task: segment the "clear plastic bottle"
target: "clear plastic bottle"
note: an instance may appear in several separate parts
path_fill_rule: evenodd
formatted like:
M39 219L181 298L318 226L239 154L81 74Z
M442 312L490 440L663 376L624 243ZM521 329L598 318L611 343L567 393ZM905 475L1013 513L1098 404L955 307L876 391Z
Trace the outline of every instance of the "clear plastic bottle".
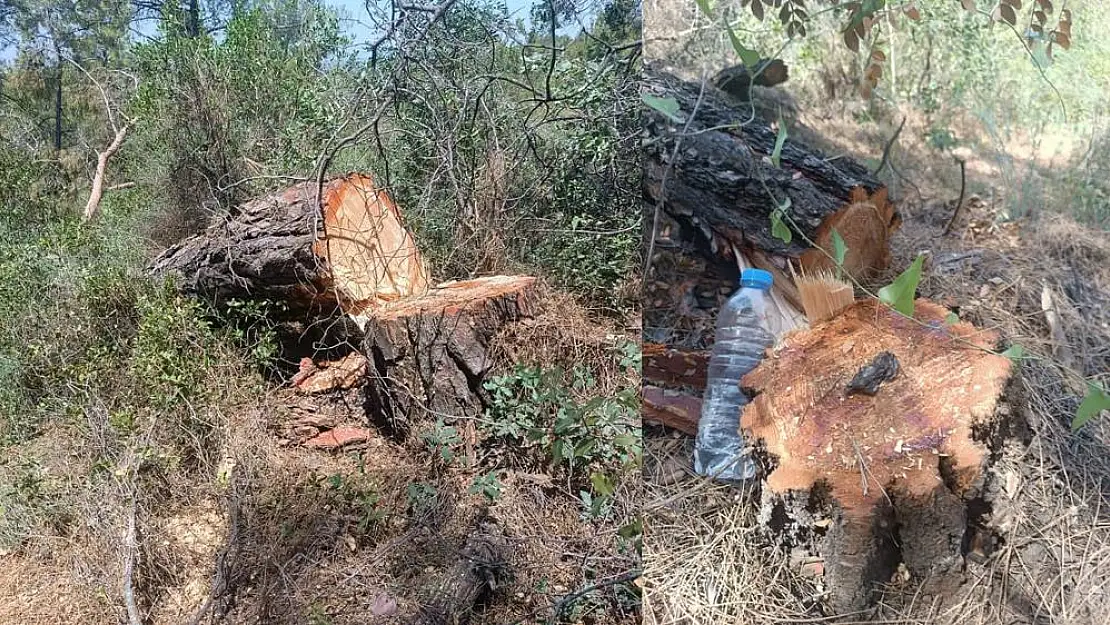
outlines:
M749 400L739 386L740 379L760 362L766 349L774 343L774 336L768 329L765 300L773 283L772 274L756 269L745 269L741 275L741 287L719 311L695 448L695 472L724 481L743 481L755 477L756 465L743 451L746 445L739 430L740 412Z

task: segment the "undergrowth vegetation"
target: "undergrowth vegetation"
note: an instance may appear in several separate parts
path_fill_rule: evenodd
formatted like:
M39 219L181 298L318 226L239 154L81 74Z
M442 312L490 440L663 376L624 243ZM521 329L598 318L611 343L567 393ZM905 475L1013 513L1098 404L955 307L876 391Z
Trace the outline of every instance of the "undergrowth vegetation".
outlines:
M507 272L530 273L571 296L568 307L609 328L635 315L639 232L638 92L639 22L637 2L538 4L527 24L498 2L464 0L397 18L390 3L369 3L362 18L387 35L378 40L352 36L342 13L318 0L240 2L198 7L198 3L104 3L94 11L49 0L32 5L0 3L0 81L0 452L0 553L50 554L52 541L68 541L86 589L113 618L126 619L119 563L145 560L136 588L155 596L193 574L162 543L137 556L125 536L130 520L152 536L166 530L177 512L225 502L242 520L226 520L246 545L226 566L262 570L262 589L285 592L272 562L319 553L327 541L372 546L389 534L443 521L445 505L468 496L492 506L511 497L504 466L494 457L472 470L457 461L465 445L455 422L440 422L422 441L436 465L412 471L403 487L381 481L363 463L284 471L263 432L274 381L292 368L269 302L231 301L217 310L151 278L144 269L156 253L256 195L325 173L367 171L395 197L438 281ZM509 443L518 430L549 470L574 485L565 503L584 506L586 521L621 525L622 542L638 538L625 495L640 459L634 344L612 340L622 347L572 372L506 367L486 391L495 399L486 418L511 429L488 435ZM126 139L108 162L105 194L95 219L81 219L98 156L125 127ZM329 623L327 612L282 599L266 609ZM598 612L598 590L565 605L571 613ZM633 549L600 568L634 561ZM194 566L207 585L211 561ZM595 383L620 369L619 385Z
M606 516L617 482L630 473L638 474L642 457L642 438L639 420L639 390L634 384L627 384L612 394L598 396L593 392L598 382L586 366L576 366L570 371L539 366L518 365L512 373L494 377L484 384L491 395L490 406L479 429L497 445L525 453L536 452L533 461L539 460L555 468L555 475L563 478L576 489L586 513L591 517ZM633 370L638 377L640 363L639 345L625 341L612 355L620 371Z

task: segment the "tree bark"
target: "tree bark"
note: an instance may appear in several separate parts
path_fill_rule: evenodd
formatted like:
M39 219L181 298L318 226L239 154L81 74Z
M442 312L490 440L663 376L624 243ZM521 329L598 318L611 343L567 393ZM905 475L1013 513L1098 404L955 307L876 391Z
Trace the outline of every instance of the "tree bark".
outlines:
M392 200L369 176L354 174L330 179L325 186L322 210L316 206L316 183L308 181L245 203L228 216L216 219L205 232L184 240L166 250L153 263L150 270L155 275L176 275L181 281L181 289L221 304L233 299L263 299L281 302L293 317L333 317L341 311L356 315L393 300L425 293L428 288L427 270L411 236L401 223L400 214Z
M379 424L403 438L416 425L464 416L479 417L484 407L483 378L493 364L487 352L492 339L504 326L533 315L536 292L535 278L524 276L494 276L429 286L428 272L410 234L401 224L399 210L367 175L352 174L327 181L321 210L316 209L316 183L309 181L246 203L232 214L213 223L204 233L187 239L166 250L150 267L154 275L177 275L182 289L221 304L231 299L265 299L283 304L286 318L308 326L337 327L343 339L359 346L369 365L364 389L367 413ZM340 322L352 319L358 328Z
M62 126L63 104L62 96L63 82L63 73L62 60L59 52L56 60L58 64L56 69L55 84L54 117L54 148L55 152L59 152L62 147Z
M855 277L862 277L889 264L888 236L900 223L883 184L859 164L846 157L831 158L789 136L781 147L778 167L771 163L778 137L777 129L766 120L749 114L750 108L707 84L686 82L650 66L645 69L646 89L658 98L672 98L678 104L677 120L649 106L646 116L644 199L662 209L706 244L712 254L731 256L732 245L749 254L756 265L773 272L784 287L790 284L789 273L783 271L787 259L809 271L832 268L833 264L818 247L832 254L832 229L836 230L849 246L844 266ZM789 243L773 235L771 214L782 206L782 220L793 232ZM789 288L783 292L797 306L797 295Z
M402 301L374 313L366 325L362 351L370 359L371 369L366 390L367 412L382 420L378 422L399 437L407 436L415 424L433 422L439 417L480 416L486 396L481 381L493 365L487 351L494 336L504 326L534 315L535 281L532 277L496 276L440 285L422 297Z
M195 38L199 36L200 30L200 17L199 4L198 0L189 0L186 21L186 33L188 37Z

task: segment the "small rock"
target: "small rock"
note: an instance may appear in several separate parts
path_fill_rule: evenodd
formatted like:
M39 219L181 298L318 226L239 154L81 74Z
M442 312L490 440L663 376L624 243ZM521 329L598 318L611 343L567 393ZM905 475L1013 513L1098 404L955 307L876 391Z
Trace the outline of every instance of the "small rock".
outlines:
M397 601L388 594L382 593L375 598L371 605L371 613L375 616L389 616L395 614L397 610Z

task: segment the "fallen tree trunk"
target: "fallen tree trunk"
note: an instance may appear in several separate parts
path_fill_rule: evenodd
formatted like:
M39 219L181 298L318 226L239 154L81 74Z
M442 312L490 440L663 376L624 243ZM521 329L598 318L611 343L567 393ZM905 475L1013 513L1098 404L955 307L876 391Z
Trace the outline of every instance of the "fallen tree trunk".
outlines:
M770 161L779 135L775 127L711 86L687 82L649 66L644 70L647 90L657 97L674 99L679 108L676 119L650 107L646 115L644 198L703 239L713 254L731 256L733 245L749 256L754 264L775 274L777 285L795 306L800 305L785 265L789 261L810 273L835 266L823 250L833 253L832 232L837 231L849 247L843 267L859 279L889 264L888 236L901 224L883 184L862 166L846 157L831 158L789 137L782 146L777 167ZM771 213L783 205L784 223L794 231L788 244L772 235Z
M1007 404L1005 391L1011 372L1010 359L991 353L998 336L963 322L948 323L946 308L918 299L913 321L872 300L857 303L826 323L790 335L740 383L756 395L742 413L741 426L752 440L761 442L770 464L763 495L763 515L769 532L791 546L809 542L822 559L832 607L842 613L866 608L875 585L889 581L900 562L911 577L924 582L923 594L945 596L960 586L970 523L989 501L988 470L992 455L1017 425L1018 412Z
M317 188L315 182L304 182L243 204L226 217L215 220L205 232L186 239L167 249L153 263L149 271L156 275L177 275L183 291L208 298L219 304L234 299L267 299L284 303L293 315L331 316L340 310L356 316L390 301L428 292L429 274L411 235L402 225L399 210L385 191L377 188L370 176L351 174L329 180L322 191L322 209L317 207Z

